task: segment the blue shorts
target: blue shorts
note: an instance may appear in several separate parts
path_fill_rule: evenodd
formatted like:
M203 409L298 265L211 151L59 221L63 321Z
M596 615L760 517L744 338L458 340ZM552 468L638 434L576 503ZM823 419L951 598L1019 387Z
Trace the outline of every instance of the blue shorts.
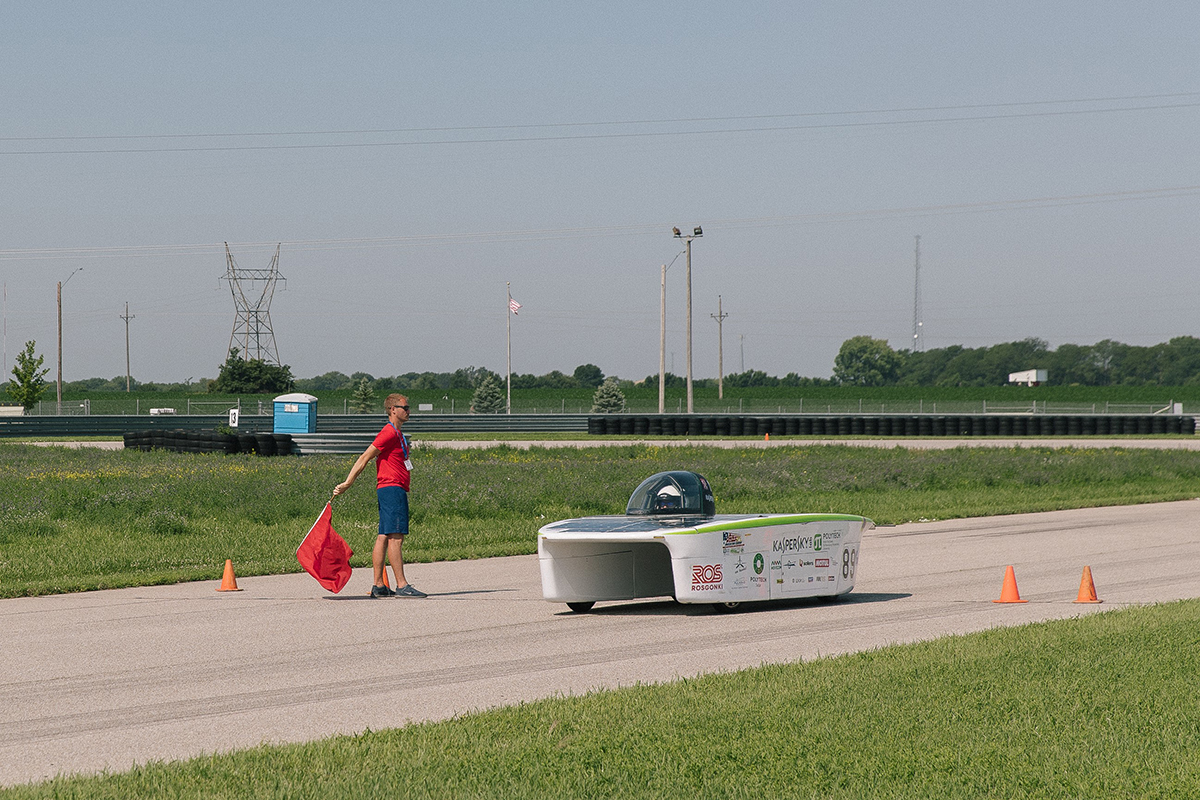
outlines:
M379 535L408 534L409 526L408 493L402 488L398 486L386 486L377 488L377 495L379 511Z

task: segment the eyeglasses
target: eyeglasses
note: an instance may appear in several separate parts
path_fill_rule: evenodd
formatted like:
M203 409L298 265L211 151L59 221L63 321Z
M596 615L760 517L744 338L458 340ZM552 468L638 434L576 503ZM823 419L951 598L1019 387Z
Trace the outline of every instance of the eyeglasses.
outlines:
M398 409L402 409L406 411L406 412L410 410L408 405L396 405L392 407L392 410Z

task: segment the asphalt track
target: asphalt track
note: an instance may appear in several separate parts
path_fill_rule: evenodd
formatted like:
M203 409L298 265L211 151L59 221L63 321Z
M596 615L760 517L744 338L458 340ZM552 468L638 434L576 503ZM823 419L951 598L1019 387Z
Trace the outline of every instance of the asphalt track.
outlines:
M430 593L428 600L366 599L369 572L359 569L340 597L326 592L306 574L240 578L238 593L221 593L209 582L0 601L0 785L28 782L61 773L119 771L150 760L176 759L270 742L300 741L447 717L494 706L564 694L856 651L892 644L1200 595L1200 499L1171 503L907 524L876 529L864 537L856 591L837 604L798 601L730 615L662 600L604 604L582 616L542 600L536 556L412 565L407 569L414 583ZM1102 605L1074 605L1084 565L1090 565ZM1014 565L1023 604L997 604L1006 565Z

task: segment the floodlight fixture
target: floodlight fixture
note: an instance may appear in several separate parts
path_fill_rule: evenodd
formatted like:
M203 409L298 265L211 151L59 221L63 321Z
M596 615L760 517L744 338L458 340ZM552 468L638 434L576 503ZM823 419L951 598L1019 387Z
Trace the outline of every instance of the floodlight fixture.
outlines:
M686 286L686 328L687 362L686 388L687 402L687 413L694 413L693 392L692 361L692 313L691 290L691 244L694 238L703 237L702 227L696 225L692 235L683 235L678 227L672 227L674 237L683 239L685 243L686 263L687 267Z

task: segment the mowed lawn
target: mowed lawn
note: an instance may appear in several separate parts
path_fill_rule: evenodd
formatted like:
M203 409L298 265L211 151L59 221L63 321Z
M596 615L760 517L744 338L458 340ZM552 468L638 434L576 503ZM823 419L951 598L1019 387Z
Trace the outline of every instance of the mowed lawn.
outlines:
M416 447L412 500L412 535L405 544L406 559L417 562L534 553L537 528L550 521L576 516L623 513L628 496L642 479L664 469L691 469L707 476L715 490L718 512L835 512L859 514L887 523L1185 499L1200 496L1200 452L1142 449L968 448L940 451L800 445L794 447L734 450L633 445L578 450L497 448L463 451ZM35 447L0 443L0 598L219 578L226 559L233 559L238 575L276 574L300 571L293 552L353 463L353 456L259 457ZM354 566L367 566L377 526L372 467L334 506L334 525L355 550Z

